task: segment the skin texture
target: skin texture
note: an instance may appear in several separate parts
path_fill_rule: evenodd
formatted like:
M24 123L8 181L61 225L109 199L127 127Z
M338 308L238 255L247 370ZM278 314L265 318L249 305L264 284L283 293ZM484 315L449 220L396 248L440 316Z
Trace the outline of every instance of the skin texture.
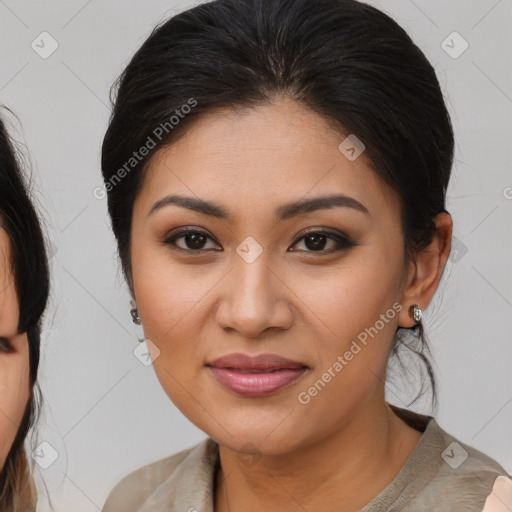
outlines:
M0 226L0 384L0 469L3 467L18 430L30 396L29 363L29 353L28 342L26 333L17 334L17 330L19 318L19 303L9 262L10 241L6 231Z
M215 510L341 510L358 510L379 493L394 478L422 435L394 415L384 399L385 369L397 326L411 327L414 323L406 310L414 303L425 309L434 294L450 249L451 217L441 213L437 218L438 232L429 248L417 256L416 264L405 264L398 195L375 174L365 154L350 162L337 148L345 137L320 116L287 98L252 109L212 113L196 122L179 141L154 156L134 206L131 243L133 291L146 335L161 352L153 348L154 368L164 390L186 417L220 444L221 469L216 482ZM274 353L308 365L308 372L291 386L267 397L241 397L220 385L205 365L207 361L236 351L251 354ZM404 307L306 406L298 401L298 394L312 386L364 330L374 324L396 302ZM284 203L333 194L343 194L362 202L369 214L347 207L326 208L278 222L273 211ZM170 204L149 214L153 204L172 193L217 202L230 212L232 220L215 218ZM327 255L338 243L328 238L318 251L305 244L305 231L324 230L346 235L355 245ZM196 252L183 237L174 242L184 251L162 241L182 227L203 231L209 236ZM252 264L241 258L235 249L250 235L263 250ZM249 465L245 454L255 455Z

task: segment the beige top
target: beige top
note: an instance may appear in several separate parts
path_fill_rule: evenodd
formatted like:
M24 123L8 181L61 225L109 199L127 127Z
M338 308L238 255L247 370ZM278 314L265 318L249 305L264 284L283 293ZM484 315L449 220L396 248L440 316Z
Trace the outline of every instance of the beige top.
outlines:
M359 512L432 512L512 512L512 478L495 460L457 440L441 428L433 417L421 415L391 406L395 412L411 426L423 432L422 436L398 474L386 488ZM216 473L219 465L219 448L217 443L209 437L193 447L143 467L128 475L115 486L104 505L103 512L214 512L214 498Z

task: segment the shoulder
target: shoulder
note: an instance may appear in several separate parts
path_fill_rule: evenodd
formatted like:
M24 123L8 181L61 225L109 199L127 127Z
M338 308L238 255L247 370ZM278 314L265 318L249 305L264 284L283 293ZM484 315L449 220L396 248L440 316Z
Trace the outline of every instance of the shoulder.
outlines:
M170 477L175 470L198 445L179 452L173 455L144 466L129 474L119 481L110 493L102 509L102 512L134 512L138 509L157 487Z
M512 479L506 476L498 476L494 482L492 490L486 499L482 512L509 512L512 508Z
M482 512L509 512L512 508L512 479L505 476L498 476L495 481L491 491L487 497Z

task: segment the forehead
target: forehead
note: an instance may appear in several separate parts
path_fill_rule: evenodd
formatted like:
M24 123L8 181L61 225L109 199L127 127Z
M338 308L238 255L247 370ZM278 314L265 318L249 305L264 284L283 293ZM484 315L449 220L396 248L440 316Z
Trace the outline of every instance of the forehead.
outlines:
M190 195L222 199L223 203L232 203L239 206L258 204L258 209L273 208L275 203L285 203L292 199L321 195L335 191L352 196L365 203L369 210L377 210L395 199L394 193L376 173L369 158L363 152L354 160L350 160L339 148L349 134L336 129L333 122L289 99L284 99L272 103L239 110L219 110L196 119L178 141L160 150L152 159L148 168L140 198L146 208L165 193L178 191Z

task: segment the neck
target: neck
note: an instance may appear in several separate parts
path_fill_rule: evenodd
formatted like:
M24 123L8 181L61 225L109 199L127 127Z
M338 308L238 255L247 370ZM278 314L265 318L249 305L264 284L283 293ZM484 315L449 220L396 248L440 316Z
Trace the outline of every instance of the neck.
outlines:
M370 403L358 410L343 427L331 435L292 452L276 455L262 455L252 467L245 467L237 453L224 447L219 447L220 465L216 480L215 512L242 510L246 512L267 511L336 509L345 512L357 511L368 503L388 485L398 473L421 437L421 433L410 427L394 414L382 397L374 403Z

